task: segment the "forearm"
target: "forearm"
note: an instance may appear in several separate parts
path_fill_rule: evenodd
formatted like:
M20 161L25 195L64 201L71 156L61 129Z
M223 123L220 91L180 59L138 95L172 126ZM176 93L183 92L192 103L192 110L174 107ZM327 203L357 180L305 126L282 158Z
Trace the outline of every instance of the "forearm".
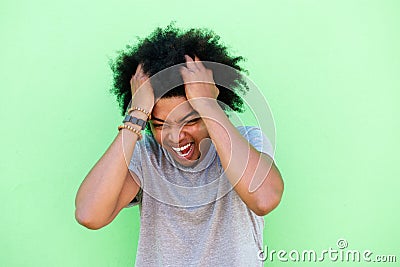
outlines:
M118 134L113 142L105 153L91 170L82 183L78 191L76 198L76 216L78 220L85 224L102 224L109 221L115 210L128 173L128 166L133 153L138 136L134 133L128 130L122 129Z
M283 189L283 182L280 174L274 163L272 158L254 149L230 121L216 101L206 100L204 105L199 105L205 107L198 110L204 121L210 136L213 141L227 177L238 194L250 209L260 215L264 215L269 212L277 206L280 200Z

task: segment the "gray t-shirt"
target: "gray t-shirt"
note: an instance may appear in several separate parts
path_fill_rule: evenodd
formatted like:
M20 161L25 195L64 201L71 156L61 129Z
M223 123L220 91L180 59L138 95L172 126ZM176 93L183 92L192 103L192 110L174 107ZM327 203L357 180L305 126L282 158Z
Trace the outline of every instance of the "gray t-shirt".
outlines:
M258 258L258 253L263 245L263 230L264 224L263 217L258 216L246 206L237 194L226 177L219 158L212 144L203 160L194 167L184 167L175 163L167 151L160 146L152 136L145 136L142 140L137 143L130 164L129 169L137 175L141 184L140 192L131 205L139 204L140 212L140 232L135 266L263 266L262 262ZM268 139L264 136L259 128L253 127L237 127L240 132L254 148L273 157L273 148Z

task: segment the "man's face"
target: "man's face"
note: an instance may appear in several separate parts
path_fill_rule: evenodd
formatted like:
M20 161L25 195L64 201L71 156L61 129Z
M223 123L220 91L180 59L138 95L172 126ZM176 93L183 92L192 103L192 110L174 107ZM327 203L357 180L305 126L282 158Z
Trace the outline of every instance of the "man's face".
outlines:
M198 163L200 156L204 156L209 147L209 142L202 143L202 147L203 155L200 150L200 144L202 140L209 137L206 126L198 113L194 110L185 97L172 97L168 98L163 98L157 101L152 112L151 129L156 141L166 149L178 163L184 166L193 166Z

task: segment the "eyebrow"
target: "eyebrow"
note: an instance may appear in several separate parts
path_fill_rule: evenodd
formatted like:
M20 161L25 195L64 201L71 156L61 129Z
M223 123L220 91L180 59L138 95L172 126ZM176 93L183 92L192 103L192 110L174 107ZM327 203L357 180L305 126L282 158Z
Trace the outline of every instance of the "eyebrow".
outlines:
M195 110L193 110L177 122L180 122L178 123L182 122L189 117L193 115L198 115L198 111L197 113ZM165 120L160 119L156 117L152 116L151 120L155 120L160 122L165 123Z

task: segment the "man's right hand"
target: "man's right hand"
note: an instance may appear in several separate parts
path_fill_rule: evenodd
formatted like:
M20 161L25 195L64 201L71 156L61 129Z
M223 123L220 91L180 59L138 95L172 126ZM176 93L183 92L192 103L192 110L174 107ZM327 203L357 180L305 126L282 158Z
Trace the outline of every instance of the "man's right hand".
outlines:
M130 81L132 97L132 106L138 107L146 110L151 113L152 109L154 105L154 91L151 85L150 80L148 75L143 72L142 66L140 63L136 69L136 73L132 77Z

